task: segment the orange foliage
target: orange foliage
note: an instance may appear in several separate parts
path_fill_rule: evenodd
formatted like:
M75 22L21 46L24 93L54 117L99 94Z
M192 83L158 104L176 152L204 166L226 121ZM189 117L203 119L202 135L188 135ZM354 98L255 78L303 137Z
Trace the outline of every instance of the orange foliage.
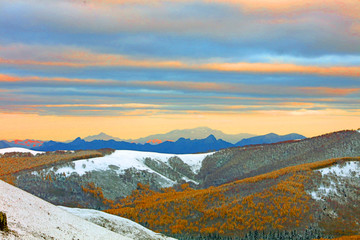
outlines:
M34 156L30 154L8 154L0 155L0 175L3 179L7 178L5 176L13 174L23 170L27 170L52 164L57 163L61 163L68 162L76 160L89 158L100 157L104 155L98 151L84 151L68 152L64 152L58 151L60 152L45 153Z
M173 234L180 233L194 234L198 233L207 234L217 232L221 234L237 234L251 230L270 230L295 229L305 222L313 222L313 217L309 206L310 196L305 191L304 184L311 179L313 169L324 167L340 162L354 160L359 162L360 158L345 158L341 159L334 159L284 168L277 171L219 186L198 190L191 189L188 185L182 185L180 193L169 187L161 192L154 192L147 186L139 184L138 189L106 212L129 218L140 223L146 223L152 229L156 231L169 232ZM250 184L265 180L271 185L258 192L250 193L244 197L242 189L248 188Z
M107 199L104 197L102 189L100 187L96 187L94 183L93 182L89 182L87 187L81 186L82 190L86 193L88 193L92 195L96 198L102 200L103 204L109 206L113 205L114 203L114 201Z

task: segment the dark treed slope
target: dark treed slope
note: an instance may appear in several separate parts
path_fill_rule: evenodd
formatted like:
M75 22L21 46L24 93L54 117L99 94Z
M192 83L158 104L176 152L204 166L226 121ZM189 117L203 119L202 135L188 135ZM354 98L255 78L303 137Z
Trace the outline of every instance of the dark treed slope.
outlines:
M203 164L198 176L200 182L202 182L202 187L215 186L238 179L246 178L273 171L284 167L313 162L332 158L360 156L360 132L347 130L323 135L298 141L285 142L274 144L231 148L222 150L206 158L203 162Z

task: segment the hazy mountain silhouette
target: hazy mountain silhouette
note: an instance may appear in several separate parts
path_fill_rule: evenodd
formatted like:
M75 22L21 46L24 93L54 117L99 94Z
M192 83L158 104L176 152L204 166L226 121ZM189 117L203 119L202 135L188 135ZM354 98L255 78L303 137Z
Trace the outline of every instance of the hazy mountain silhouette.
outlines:
M305 139L306 137L302 135L294 133L289 134L285 135L278 135L274 133L270 133L268 134L254 137L250 138L243 139L235 144L235 146L258 145L256 144L267 144L285 141L294 140L298 140Z

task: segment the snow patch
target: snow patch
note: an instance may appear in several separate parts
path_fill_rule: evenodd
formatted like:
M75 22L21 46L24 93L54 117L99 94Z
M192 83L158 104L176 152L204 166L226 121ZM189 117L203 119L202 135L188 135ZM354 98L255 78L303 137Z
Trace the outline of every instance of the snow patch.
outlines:
M318 170L323 176L326 175L333 174L337 176L346 177L351 177L352 172L359 172L360 170L360 162L356 161L348 161L350 162L346 162L345 165L342 166L338 164L325 168Z
M342 164L338 164L328 167L317 170L316 171L321 173L322 177L335 176L341 183L341 178L349 178L355 176L359 176L360 172L360 162L358 161L349 161ZM337 187L335 187L339 184L333 181L329 181L331 182L326 186L321 186L316 190L310 193L313 199L318 200L322 200L323 197L327 197L331 194L338 194L337 191Z
M24 148L16 147L12 147L10 148L6 148L0 149L0 154L15 152L26 153L32 153L30 154L35 155L39 153L44 153L41 151L36 151Z
M87 209L71 208L58 206L68 212L81 218L94 223L98 225L106 228L117 233L120 233L128 237L133 239L144 240L150 239L163 240L173 240L174 238L167 237L161 234L152 231L144 227L139 224L132 221L131 220L114 215L99 211L91 209Z

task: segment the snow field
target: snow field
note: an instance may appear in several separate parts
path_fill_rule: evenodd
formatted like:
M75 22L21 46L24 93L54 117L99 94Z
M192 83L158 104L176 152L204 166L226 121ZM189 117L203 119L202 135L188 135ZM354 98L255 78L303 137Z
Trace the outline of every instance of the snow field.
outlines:
M26 153L32 153L30 154L35 155L39 153L44 153L41 151L36 151L28 149L17 147L10 147L12 148L8 148L0 149L0 154L15 152Z

